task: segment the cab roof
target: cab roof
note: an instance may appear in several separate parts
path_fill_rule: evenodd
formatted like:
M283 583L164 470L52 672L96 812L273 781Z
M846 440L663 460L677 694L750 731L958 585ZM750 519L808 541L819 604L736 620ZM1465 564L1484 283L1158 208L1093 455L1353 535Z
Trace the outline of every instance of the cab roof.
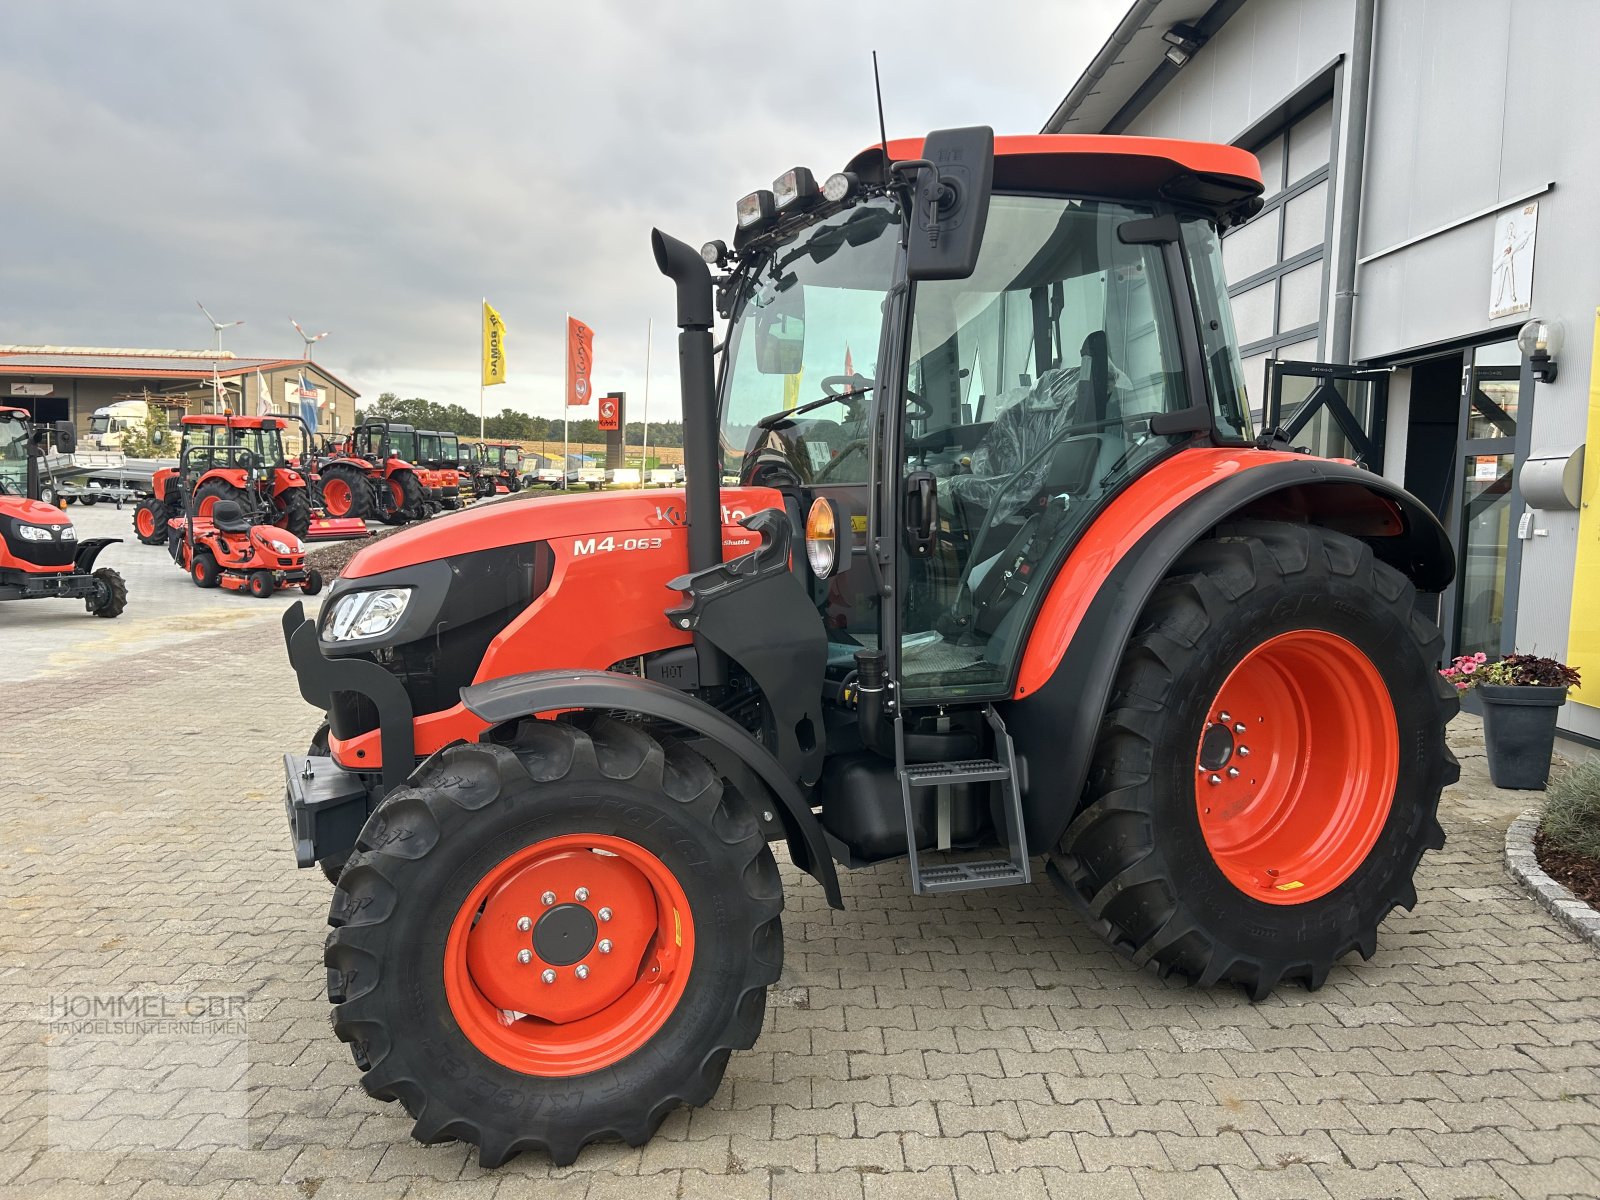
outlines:
M226 426L230 428L251 430L264 428L283 430L286 426L288 418L269 416L250 416L210 414L191 414L182 417L180 423L187 426Z
M19 408L8 406L0 406L0 415L13 416L19 416L28 419L31 414L26 410Z
M1259 163L1252 153L1230 145L1121 135L1062 134L996 135L995 140L994 186L998 190L1056 192L1135 200L1163 199L1204 209L1221 216L1260 197L1263 187ZM866 180L883 180L883 148L874 145L860 152L845 168ZM891 161L915 160L923 157L923 138L891 139L887 150Z

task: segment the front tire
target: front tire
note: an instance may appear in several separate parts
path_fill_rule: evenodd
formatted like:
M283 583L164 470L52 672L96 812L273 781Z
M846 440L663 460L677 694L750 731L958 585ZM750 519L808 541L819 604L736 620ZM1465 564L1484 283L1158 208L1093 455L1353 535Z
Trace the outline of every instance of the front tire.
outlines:
M115 618L126 610L128 596L126 584L120 573L111 568L97 568L92 574L102 585L99 595L86 599L85 605L87 613L100 618Z
M309 530L311 518L311 505L309 493L304 487L293 487L283 492L278 498L278 510L275 523L301 539L305 538Z
M1284 978L1319 988L1335 962L1353 949L1370 958L1379 926L1393 908L1415 905L1414 873L1424 851L1444 845L1436 814L1441 790L1460 776L1443 734L1459 703L1433 667L1443 646L1438 630L1415 612L1413 585L1353 537L1309 526L1254 521L1230 527L1188 551L1145 607L1119 668L1086 791L1086 805L1063 834L1051 871L1098 931L1132 959L1207 985L1234 980L1260 1001Z
M169 516L168 506L164 500L153 496L142 499L134 512L133 523L137 538L143 545L161 545L166 543L168 530Z
M523 1149L544 1149L559 1166L572 1162L586 1143L611 1135L640 1146L678 1104L701 1105L712 1099L731 1053L752 1046L762 1027L766 990L782 967L781 880L753 814L697 754L622 722L581 714L576 720L527 720L491 742L453 745L434 755L371 815L334 891L325 959L335 1033L352 1047L367 1093L381 1100L399 1099L416 1121L412 1135L425 1144L452 1137L478 1145L481 1166L493 1168Z

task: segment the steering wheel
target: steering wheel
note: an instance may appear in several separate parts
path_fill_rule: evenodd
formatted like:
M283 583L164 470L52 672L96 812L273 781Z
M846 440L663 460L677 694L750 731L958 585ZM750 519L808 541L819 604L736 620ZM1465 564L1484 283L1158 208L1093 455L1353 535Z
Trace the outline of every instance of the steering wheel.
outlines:
M249 471L259 469L261 465L261 459L255 452L248 450L240 450L237 454L236 461L239 468Z

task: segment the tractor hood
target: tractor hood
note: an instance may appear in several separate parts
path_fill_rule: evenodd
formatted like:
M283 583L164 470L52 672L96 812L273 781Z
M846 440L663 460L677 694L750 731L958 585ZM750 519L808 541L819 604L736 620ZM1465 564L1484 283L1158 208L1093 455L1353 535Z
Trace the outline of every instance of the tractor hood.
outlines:
M70 524L70 518L61 510L53 505L36 500L14 495L0 495L0 516L9 517L34 525L62 526Z
M682 488L642 491L624 491L489 502L416 525L359 550L342 572L344 579L367 577L422 563L509 545L584 536L671 529L686 524L685 492ZM757 510L782 506L781 494L767 488L725 487L721 491L724 525L733 525Z

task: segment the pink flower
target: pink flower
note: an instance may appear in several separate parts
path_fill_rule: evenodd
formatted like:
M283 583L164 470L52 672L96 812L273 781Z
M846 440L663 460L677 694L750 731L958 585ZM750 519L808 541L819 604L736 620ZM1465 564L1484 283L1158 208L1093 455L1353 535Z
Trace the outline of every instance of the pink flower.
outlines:
M1465 673L1469 675L1475 673L1478 668L1478 662L1468 662L1463 665L1462 670Z
M1477 652L1473 657L1474 662L1481 664L1487 661L1487 655L1483 652Z
M1458 691L1463 691L1468 689L1468 685L1464 682L1458 682L1454 685Z

